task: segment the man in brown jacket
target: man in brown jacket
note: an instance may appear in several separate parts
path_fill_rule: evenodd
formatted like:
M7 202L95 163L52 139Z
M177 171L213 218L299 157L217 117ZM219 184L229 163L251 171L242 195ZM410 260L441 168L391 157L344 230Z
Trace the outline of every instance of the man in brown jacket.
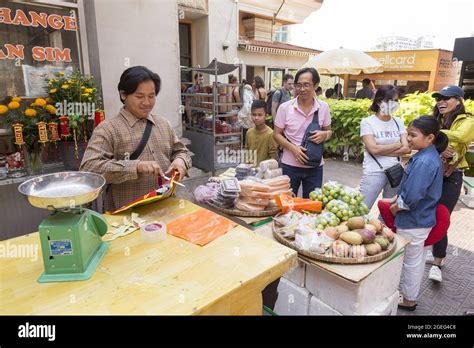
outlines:
M157 74L142 66L135 66L123 71L118 87L121 100L124 106L116 117L103 121L94 131L88 145L81 164L80 170L102 174L110 185L106 193L105 206L105 211L113 211L149 192L157 188L157 177L165 175L171 175L175 169L179 174L179 179L183 178L192 164L189 152L184 144L180 142L168 121L164 118L150 115L161 87L161 79ZM141 152L137 150L145 135L148 122L150 131L148 140Z

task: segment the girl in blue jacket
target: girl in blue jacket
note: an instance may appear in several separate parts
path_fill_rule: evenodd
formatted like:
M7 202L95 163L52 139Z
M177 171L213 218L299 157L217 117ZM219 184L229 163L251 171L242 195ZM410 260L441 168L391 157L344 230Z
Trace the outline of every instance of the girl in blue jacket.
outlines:
M403 298L398 307L412 311L416 309L416 300L420 287L424 269L427 248L424 247L424 243L436 221L436 207L442 193L443 177L443 168L439 153L447 147L447 138L440 130L439 124L433 116L420 116L409 124L407 131L407 140L411 150L419 150L409 161L398 190L398 195L389 209L395 216L395 225L397 229L397 233L411 240L410 244L405 247L405 254L402 272L402 292Z

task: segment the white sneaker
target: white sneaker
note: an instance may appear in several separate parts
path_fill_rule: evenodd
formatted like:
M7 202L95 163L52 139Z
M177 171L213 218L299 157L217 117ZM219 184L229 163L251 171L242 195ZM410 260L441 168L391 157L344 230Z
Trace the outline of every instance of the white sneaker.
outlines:
M425 261L425 263L429 264L433 264L434 260L434 257L431 250L428 250L427 253ZM444 266L445 260L444 258L443 258L440 266Z
M429 279L439 283L442 282L442 274L441 269L437 266L432 266L429 272Z
M431 264L434 262L434 257L431 250L428 250L427 253L425 261L426 263Z

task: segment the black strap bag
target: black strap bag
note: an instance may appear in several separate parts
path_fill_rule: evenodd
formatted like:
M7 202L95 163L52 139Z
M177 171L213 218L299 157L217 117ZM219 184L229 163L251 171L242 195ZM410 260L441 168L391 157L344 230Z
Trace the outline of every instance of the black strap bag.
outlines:
M305 152L308 157L308 161L305 165L312 167L320 166L323 156L324 147L324 143L317 144L310 140L310 137L315 134L310 132L321 130L319 123L318 110L316 110L313 115L313 120L308 126L305 132L301 145L302 147L306 148L306 152Z
M381 170L383 170L388 180L391 187L394 188L399 186L401 182L403 176L404 170L400 163L395 164L395 165L384 170L380 163L377 160L370 152L369 154L379 166ZM398 130L400 130L398 123L393 119L396 125ZM398 161L400 161L400 157L397 157Z

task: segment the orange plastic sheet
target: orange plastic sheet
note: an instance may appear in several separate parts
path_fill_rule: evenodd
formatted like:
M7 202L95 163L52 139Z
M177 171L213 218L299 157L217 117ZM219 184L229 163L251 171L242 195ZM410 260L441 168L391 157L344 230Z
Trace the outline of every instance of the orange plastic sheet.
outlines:
M284 214L291 210L296 211L307 211L319 213L322 211L322 203L318 201L313 201L309 199L294 197L290 195L286 194L281 194L273 196L277 204L281 209Z
M206 209L201 208L193 213L186 215L168 223L167 228L168 233L198 245L203 246L219 237L238 225L227 218L225 218Z

